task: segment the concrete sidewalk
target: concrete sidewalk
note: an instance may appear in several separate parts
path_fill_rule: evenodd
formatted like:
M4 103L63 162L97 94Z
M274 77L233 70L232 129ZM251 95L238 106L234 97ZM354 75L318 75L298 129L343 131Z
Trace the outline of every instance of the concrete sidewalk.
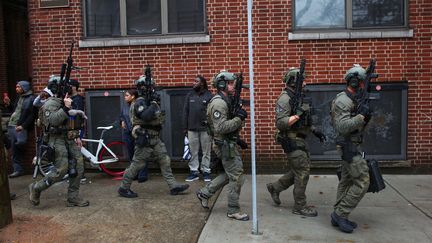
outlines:
M225 187L216 201L209 218L197 242L203 243L240 242L378 242L387 242L391 243L404 242L428 243L432 241L432 175L385 175L386 189L377 194L367 193L357 208L351 215L350 219L357 222L360 226L351 234L344 234L330 224L330 217L336 197L337 177L332 175L311 175L306 193L308 204L316 207L319 215L315 218L302 217L291 213L293 203L292 194L292 187L280 194L282 203L279 207L274 205L265 185L278 179L281 175L258 175L257 180L257 192L258 226L260 235L252 235L252 228L251 176L248 176L242 190L240 201L242 211L250 214L251 220L246 222L231 220L226 217L227 203L227 188Z

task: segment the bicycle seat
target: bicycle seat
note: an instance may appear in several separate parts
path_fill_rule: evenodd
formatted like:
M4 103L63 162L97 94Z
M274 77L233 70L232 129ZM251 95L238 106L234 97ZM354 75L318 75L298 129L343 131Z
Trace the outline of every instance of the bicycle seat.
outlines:
M109 130L113 128L113 126L109 126L105 127L97 127L98 130Z

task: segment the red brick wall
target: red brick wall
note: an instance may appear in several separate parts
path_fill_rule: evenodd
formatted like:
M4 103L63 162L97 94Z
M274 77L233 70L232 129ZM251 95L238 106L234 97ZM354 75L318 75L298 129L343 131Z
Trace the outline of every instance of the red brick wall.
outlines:
M291 1L261 0L254 2L253 14L256 114L257 159L261 167L272 166L271 161L277 161L284 157L280 148L273 143L274 121L274 102L282 89L281 76L288 67L298 65L301 56L308 59L308 72L307 83L329 83L342 82L343 73L355 63L366 65L373 55L377 58L377 71L380 75L379 81L389 81L408 80L409 87L408 138L408 159L415 165L432 165L432 123L425 123L425 114L432 116L431 47L431 36L432 4L425 0L409 1L410 17L410 28L414 29L414 38L331 40L288 41L288 33L291 28ZM132 81L140 75L145 64L149 63L154 66L154 75L159 85L169 86L190 85L192 77L199 73L209 78L219 70L225 68L233 72L243 71L247 82L248 76L247 22L247 1L231 0L208 0L207 4L208 26L211 42L203 44L182 44L88 48L77 49L74 54L76 65L88 68L76 74L85 89L123 88L129 87ZM83 38L81 1L71 0L69 8L49 9L39 9L37 0L30 0L29 5L31 36L33 47L33 76L39 89L44 85L47 78L50 74L59 72L61 62L65 59L71 38L77 40ZM249 133L249 124L245 130Z

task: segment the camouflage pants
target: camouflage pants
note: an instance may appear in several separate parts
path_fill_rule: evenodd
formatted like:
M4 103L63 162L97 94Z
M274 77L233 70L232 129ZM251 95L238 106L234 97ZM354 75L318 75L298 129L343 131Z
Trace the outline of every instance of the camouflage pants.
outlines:
M368 189L370 181L367 163L360 155L356 155L358 156L354 156L353 161L350 163L343 161L342 162L341 180L340 180L337 191L337 198L336 202L334 206L334 210L337 215L347 218L349 214L353 211L360 201L364 196Z
M294 185L293 194L295 203L294 208L299 210L303 208L306 204L306 197L305 193L307 184L309 179L310 169L310 161L309 154L302 150L296 150L287 154L288 160L289 171L276 181L272 184L276 192L280 192L286 190L292 185Z
M39 191L45 190L55 183L61 181L68 172L68 152L66 147L66 143L67 143L71 157L76 159L77 161L76 169L78 174L75 178L69 178L68 199L75 199L79 196L80 180L84 172L83 158L79 148L76 144L74 140L65 139L65 136L60 136L50 135L48 145L55 148L55 157L54 166L47 174L43 179L36 182L35 185L35 189Z
M138 145L135 145L134 155L131 163L124 173L122 182L121 183L121 187L126 189L130 189L133 180L138 174L141 169L144 168L149 160L155 160L159 164L162 175L167 183L170 189L178 185L172 173L171 166L171 161L169 156L168 156L165 144L157 137L157 141L155 141L154 145L142 147Z
M217 177L215 178L203 188L201 188L201 192L208 197L210 197L214 195L216 191L223 187L224 185L228 184L228 213L231 214L240 212L239 198L241 192L241 188L244 183L243 166L242 161L240 155L238 151L235 147L230 156L221 156L226 148L213 144L213 148L217 156L221 158L224 171L219 173Z

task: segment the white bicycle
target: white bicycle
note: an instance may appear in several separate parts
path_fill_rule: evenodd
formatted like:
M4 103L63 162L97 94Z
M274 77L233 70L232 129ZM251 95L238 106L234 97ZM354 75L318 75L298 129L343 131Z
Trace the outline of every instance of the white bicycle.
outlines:
M94 154L87 149L86 147L82 146L81 148L81 152L84 157L89 160L90 164L94 167L98 168L103 171L107 174L116 177L120 177L124 175L124 171L128 164L128 159L129 157L127 153L126 144L122 141L113 141L105 145L104 138L104 133L110 130L115 126L111 126L113 125L105 127L97 127L98 130L102 130L101 134L99 139L87 139L83 138L82 141L88 143L97 143L96 153ZM37 150L38 156L35 157L33 162L35 166L33 178L36 178L39 171L44 177L49 172L54 165L53 163L46 160L46 150L40 150L41 146L37 144L38 152ZM37 142L41 142L41 140L37 140Z
M81 151L84 157L88 159L93 167L98 167L107 174L115 177L119 177L123 176L125 168L127 167L127 162L122 162L121 158L129 158L127 153L126 144L122 141L113 141L107 144L104 143L104 133L110 130L114 127L113 125L105 127L97 127L98 130L102 130L99 140L93 139L87 139L83 138L82 141L86 142L87 144L92 143L97 143L97 148L95 154L91 153L86 147L82 146Z

